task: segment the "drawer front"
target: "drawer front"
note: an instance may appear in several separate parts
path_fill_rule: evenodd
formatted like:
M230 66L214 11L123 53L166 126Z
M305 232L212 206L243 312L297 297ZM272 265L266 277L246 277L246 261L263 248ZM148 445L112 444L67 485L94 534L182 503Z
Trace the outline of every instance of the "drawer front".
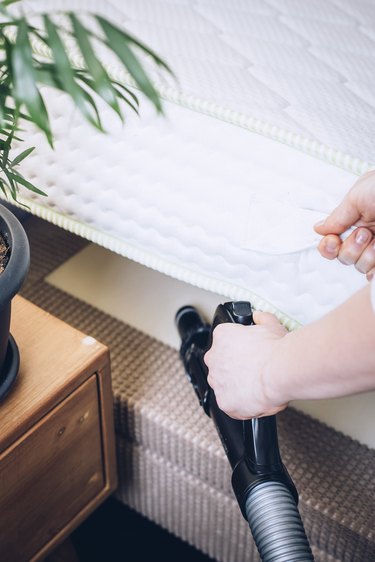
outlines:
M68 524L71 519L104 487L104 481L102 459L101 434L96 375L93 375L21 438L0 456L0 562L26 562Z

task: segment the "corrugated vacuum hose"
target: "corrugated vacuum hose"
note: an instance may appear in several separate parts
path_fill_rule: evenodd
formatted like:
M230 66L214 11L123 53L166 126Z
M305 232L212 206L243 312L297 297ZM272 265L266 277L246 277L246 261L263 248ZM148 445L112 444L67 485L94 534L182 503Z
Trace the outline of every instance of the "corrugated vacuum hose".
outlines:
M294 499L288 488L284 484L277 482L264 482L251 490L247 496L245 509L247 519L262 561L267 562L282 562L311 561L313 558L298 509Z
M278 445L276 416L257 418L243 422L229 417L218 407L214 393L207 383L207 368L203 359L205 352L209 349L212 339L212 331L219 323L228 322L250 325L254 324L250 302L227 302L217 307L212 326L204 322L195 308L191 306L182 307L176 314L176 324L182 341L180 353L188 377L206 414L212 418L232 468L232 486L243 515L248 522L261 558L262 562L305 562L314 561L298 509L298 496L297 491L281 459Z

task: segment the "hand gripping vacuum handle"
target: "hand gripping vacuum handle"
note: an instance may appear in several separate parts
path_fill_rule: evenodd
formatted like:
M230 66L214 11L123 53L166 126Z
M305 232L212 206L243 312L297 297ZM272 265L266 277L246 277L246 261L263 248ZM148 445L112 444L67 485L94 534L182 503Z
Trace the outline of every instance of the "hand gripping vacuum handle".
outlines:
M212 332L218 324L226 322L237 323L250 326L254 324L250 302L227 302L216 309L212 327L203 322L196 309L190 306L181 308L176 315L176 323L182 342L180 353L188 376L207 415L212 418L232 468L232 486L242 512L248 521L262 560L266 562L274 562L309 561L313 559L297 507L298 495L295 487L281 459L277 435L276 416L263 417L242 422L229 417L218 407L214 393L207 383L207 368L202 358L212 343Z

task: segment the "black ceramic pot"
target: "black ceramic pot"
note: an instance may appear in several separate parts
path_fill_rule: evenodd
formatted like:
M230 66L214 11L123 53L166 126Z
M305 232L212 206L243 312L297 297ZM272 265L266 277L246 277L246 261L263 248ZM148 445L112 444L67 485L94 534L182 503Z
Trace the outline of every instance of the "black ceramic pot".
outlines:
M11 305L12 298L17 294L27 274L30 261L29 243L25 232L19 220L6 208L0 204L0 232L9 247L9 258L5 269L0 275L0 400L7 394L13 381L17 375L19 362L17 346L9 333L10 327Z

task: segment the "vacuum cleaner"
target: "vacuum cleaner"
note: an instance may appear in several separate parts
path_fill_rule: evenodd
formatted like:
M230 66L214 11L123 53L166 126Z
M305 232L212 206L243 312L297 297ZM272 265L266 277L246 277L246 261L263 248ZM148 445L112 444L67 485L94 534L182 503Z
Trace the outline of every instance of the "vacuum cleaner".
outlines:
M278 442L276 416L268 416L245 421L236 420L228 416L218 407L214 393L207 382L208 371L203 359L212 342L212 331L220 323L238 323L249 326L254 325L251 303L244 301L222 303L216 309L212 326L205 322L193 306L185 306L178 310L175 320L181 340L180 354L187 375L205 413L212 419L232 468L232 487L243 515L248 522L262 562L297 562L314 560L298 509L298 493L292 480L281 460Z

